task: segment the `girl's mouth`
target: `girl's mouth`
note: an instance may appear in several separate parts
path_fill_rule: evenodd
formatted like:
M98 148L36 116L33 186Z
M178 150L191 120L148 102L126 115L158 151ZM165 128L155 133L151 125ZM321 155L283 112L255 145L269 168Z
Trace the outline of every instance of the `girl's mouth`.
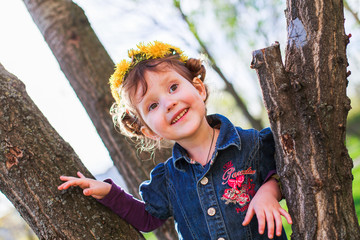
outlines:
M186 109L185 109L171 121L171 125L176 123L178 121L188 112L188 108Z

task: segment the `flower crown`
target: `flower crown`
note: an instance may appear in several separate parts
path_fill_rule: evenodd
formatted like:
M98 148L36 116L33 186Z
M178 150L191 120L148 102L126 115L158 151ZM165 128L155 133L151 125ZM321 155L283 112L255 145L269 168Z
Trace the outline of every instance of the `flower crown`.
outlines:
M139 62L150 59L156 59L163 58L169 56L175 55L179 55L179 60L185 63L188 59L187 56L183 55L183 51L178 48L173 46L169 44L163 43L159 41L152 42L147 43L149 44L139 43L137 46L138 49L130 49L128 52L128 56L133 60L129 61L124 59L116 65L115 72L111 75L110 80L110 86L112 94L117 104L119 104L121 99L120 92L120 88L125 79L126 79L127 75Z

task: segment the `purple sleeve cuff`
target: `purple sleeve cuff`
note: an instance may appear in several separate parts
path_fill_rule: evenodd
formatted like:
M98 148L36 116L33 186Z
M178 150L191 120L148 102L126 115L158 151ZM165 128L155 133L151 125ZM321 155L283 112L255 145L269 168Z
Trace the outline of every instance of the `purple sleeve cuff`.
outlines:
M270 170L265 179L263 183L267 182L270 178L271 176L277 173L276 170Z
M148 213L145 209L145 203L136 199L131 195L127 193L113 182L110 178L103 181L111 184L111 189L109 193L102 199L97 201L109 208L120 217L140 231L149 232L161 226L166 220L159 219L155 217Z

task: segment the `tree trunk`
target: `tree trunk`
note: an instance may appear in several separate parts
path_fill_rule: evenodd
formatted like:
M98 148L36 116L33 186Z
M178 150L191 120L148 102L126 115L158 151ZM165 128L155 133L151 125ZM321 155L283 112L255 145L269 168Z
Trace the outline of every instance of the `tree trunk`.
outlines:
M286 12L288 31L288 43L286 49L285 68L282 62L278 42L270 47L255 51L253 55L252 67L257 71L276 144L276 158L278 169L289 210L294 222L292 239L328 239L360 239L360 231L355 211L352 193L352 183L353 177L351 171L353 164L345 145L345 135L347 114L350 109L350 99L346 96L347 78L347 67L346 46L349 41L349 37L345 35L344 26L343 5L341 0L333 1L313 0L288 0Z
M139 197L138 188L140 183L148 179L151 169L155 166L153 161L145 161L138 158L134 145L127 139L116 131L109 112L110 107L114 101L111 95L108 80L114 69L114 63L102 45L91 27L89 22L82 9L71 1L65 0L23 0L28 10L39 29L60 65L61 69L69 81L90 117L109 152L114 164L124 178L129 190L134 196ZM161 239L177 239L177 234L171 219L160 229L156 231L156 235ZM171 150L165 150L156 153L156 163L165 161L171 154Z
M26 93L24 85L13 75L7 72L0 63L0 189L14 205L21 215L28 223L40 239L143 239L142 235L94 199L89 197L85 197L78 188L62 191L57 190L57 186L61 183L59 175L75 175L77 170L84 172L87 176L91 176L71 147L59 135L48 122Z

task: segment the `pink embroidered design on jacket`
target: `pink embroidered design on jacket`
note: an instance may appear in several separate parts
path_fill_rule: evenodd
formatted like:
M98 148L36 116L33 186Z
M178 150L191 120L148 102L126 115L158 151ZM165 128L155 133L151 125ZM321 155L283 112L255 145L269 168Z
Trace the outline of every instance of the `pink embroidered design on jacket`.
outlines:
M256 170L249 169L236 172L231 162L229 162L224 167L225 171L223 177L223 185L227 184L230 188L225 189L224 193L221 199L225 201L225 205L230 203L234 204L238 204L243 207L249 203L251 199L255 194L254 188L256 184L251 184L252 179L249 177L247 178L247 182L244 183L245 179L245 175L250 175L255 174ZM241 208L245 210L246 208Z

